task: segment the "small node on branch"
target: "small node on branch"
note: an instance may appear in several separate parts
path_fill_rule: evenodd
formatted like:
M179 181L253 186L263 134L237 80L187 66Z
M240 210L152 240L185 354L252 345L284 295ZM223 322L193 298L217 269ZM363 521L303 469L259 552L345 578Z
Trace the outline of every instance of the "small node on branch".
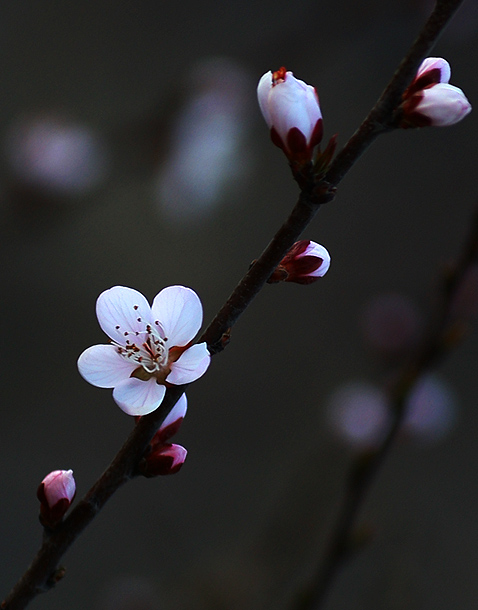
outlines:
M221 347L224 349L230 343L231 337L232 328L228 328L227 331L222 334L220 342L221 342Z
M44 590L48 590L52 588L61 580L65 577L66 573L66 568L63 566L58 566L56 570L53 573L48 579L46 583L46 589Z

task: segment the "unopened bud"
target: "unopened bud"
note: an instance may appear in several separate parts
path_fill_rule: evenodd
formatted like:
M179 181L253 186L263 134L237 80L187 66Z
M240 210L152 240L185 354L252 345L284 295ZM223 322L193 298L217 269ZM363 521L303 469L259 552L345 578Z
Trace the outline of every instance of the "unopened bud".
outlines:
M415 77L405 93L405 97L408 97L412 94L427 87L435 85L439 83L448 83L451 76L451 68L449 62L443 58L431 57L427 57L421 64L418 69Z
M283 281L304 284L309 284L314 282L325 274L329 268L330 264L330 256L327 250L321 245L315 242L307 240L302 240L295 243L270 277L268 283L275 283Z
M177 433L186 414L187 410L187 402L186 395L183 394L163 422L161 426L152 439L147 453L139 463L138 468L141 474L147 477L174 474L182 467L187 455L187 450L183 447L179 445L166 443L172 436Z
M320 109L318 96L315 88L296 78L283 67L274 72L270 71L263 75L259 82L257 90L259 106L266 122L270 129L271 138L274 144L281 148L290 160L301 162L311 161L314 147L320 143L323 133L322 113Z
M151 442L151 446L154 448L164 443L177 433L187 412L187 399L184 393L179 399L173 408L164 420L159 429L156 433Z
M462 120L471 110L471 105L462 90L449 84L451 72L448 62L442 58L427 58L422 63L418 70L415 78L404 93L401 108L402 115L401 122L401 127L447 126L452 125Z
M155 447L147 457L142 460L140 464L140 470L143 475L147 477L152 477L160 475L166 475L175 474L182 467L187 455L187 450L180 445L166 443Z
M56 470L46 476L38 488L37 492L37 496L40 501L40 521L45 527L54 528L62 519L74 498L76 491L76 484L74 479L72 470Z

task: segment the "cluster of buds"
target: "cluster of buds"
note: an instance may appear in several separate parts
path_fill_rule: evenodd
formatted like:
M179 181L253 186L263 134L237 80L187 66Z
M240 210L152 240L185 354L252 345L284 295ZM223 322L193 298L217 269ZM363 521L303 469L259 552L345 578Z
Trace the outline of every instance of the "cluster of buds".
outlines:
M307 240L302 240L295 243L282 260L268 280L270 284L283 281L304 284L309 284L314 282L320 277L324 276L330 265L330 256L327 250L321 245L315 242Z
M316 89L295 77L292 72L282 67L274 72L270 71L263 75L259 82L257 89L258 100L261 111L268 126L273 143L283 150L293 166L299 169L314 160L316 174L323 173L330 162L335 149L335 135L330 141L323 153L315 150L321 142L323 134L323 120ZM405 91L399 109L400 127L447 126L461 121L471 110L471 105L462 90L449 84L451 74L450 65L445 59L429 57L422 62L413 81Z
M169 414L153 438L146 454L140 462L138 468L140 473L148 477L173 474L179 471L187 457L187 450L179 445L166 442L178 431L187 411L187 400L184 393ZM60 523L71 504L76 494L76 485L72 470L56 470L48 474L42 481L37 490L37 496L40 502L40 521L45 528L52 530Z
M76 493L76 484L74 479L72 470L56 470L47 475L43 480L37 490L37 496L40 502L40 521L45 528L52 529L60 523L74 498Z
M172 444L167 442L171 437L177 433L186 414L187 408L187 401L186 396L184 393L166 418L152 440L147 453L140 462L138 466L139 472L146 477L175 474L182 467L187 455L187 450L180 445Z
M461 121L471 110L471 105L461 89L449 84L451 73L450 65L445 59L430 57L422 62L413 81L405 91L400 109L401 113L401 121L400 125L402 128L432 126L449 126Z

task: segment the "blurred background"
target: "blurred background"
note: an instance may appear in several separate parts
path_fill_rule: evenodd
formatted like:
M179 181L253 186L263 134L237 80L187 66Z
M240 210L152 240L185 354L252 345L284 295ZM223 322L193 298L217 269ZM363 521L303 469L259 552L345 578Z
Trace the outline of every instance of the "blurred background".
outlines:
M170 284L190 285L202 297L206 325L286 216L298 196L284 155L271 144L254 96L257 81L265 71L284 65L319 90L326 140L336 132L342 146L376 99L429 13L430 2L415 0L320 1L186 2L87 0L81 3L19 0L0 7L0 57L3 88L0 119L1 373L2 377L0 577L3 598L27 566L41 542L36 487L50 470L73 468L80 498L112 459L134 423L112 401L111 392L90 386L77 374L76 358L88 346L106 341L95 317L95 300L101 291L117 284L134 287L150 298ZM37 610L192 610L285 608L293 589L311 573L335 516L349 464L356 451L379 441L391 418L383 388L392 366L417 342L436 302L440 275L461 249L477 198L476 174L478 117L475 112L454 128L399 131L380 138L344 180L334 203L324 206L304 236L327 246L333 260L328 274L314 285L268 285L235 326L229 348L214 360L208 373L188 390L189 412L175 441L189 448L187 463L177 476L136 480L119 491L63 559L68 573L56 589L31 603ZM371 544L341 572L327 603L328 610L476 608L478 549L478 417L477 334L474 330L445 364L422 380L411 398L406 428L375 484L360 519L376 533ZM477 105L478 4L467 0L433 51L452 63L452 81ZM472 279L466 303L473 314L478 283Z

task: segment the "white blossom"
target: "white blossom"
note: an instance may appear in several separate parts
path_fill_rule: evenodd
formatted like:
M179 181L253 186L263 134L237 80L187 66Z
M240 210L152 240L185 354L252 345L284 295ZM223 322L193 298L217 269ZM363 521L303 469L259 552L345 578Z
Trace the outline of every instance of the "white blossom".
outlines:
M111 340L110 344L92 346L83 352L78 361L79 372L90 384L104 388L113 388L113 398L120 408L128 414L139 416L148 414L158 408L164 397L167 384L181 385L192 382L202 376L209 366L210 356L205 343L190 345L202 325L202 306L198 296L193 290L182 286L173 286L163 289L155 298L151 306L142 294L130 288L117 286L103 292L98 298L96 308L99 325Z

